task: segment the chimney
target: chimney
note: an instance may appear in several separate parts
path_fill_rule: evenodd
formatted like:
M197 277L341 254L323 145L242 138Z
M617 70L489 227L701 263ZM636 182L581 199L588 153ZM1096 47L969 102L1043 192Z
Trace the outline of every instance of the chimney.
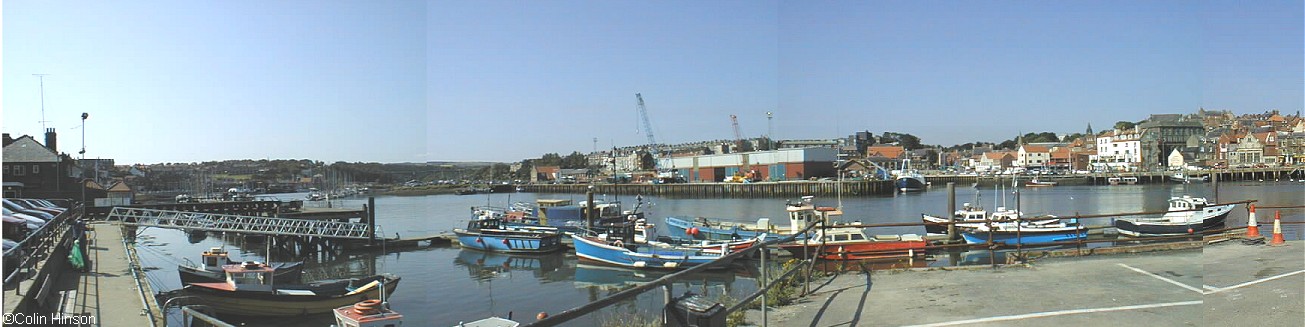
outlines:
M13 143L15 141L14 140L9 133L3 133L3 146L7 146Z
M57 143L55 129L53 128L47 128L45 135L45 146L53 152L58 153L57 148Z

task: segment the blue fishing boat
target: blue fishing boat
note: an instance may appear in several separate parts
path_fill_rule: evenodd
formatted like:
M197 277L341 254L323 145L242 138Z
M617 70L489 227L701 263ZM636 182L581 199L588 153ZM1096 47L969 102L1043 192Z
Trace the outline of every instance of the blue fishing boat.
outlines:
M673 247L661 247L627 244L620 240L609 241L606 237L582 236L573 236L574 244L577 256L581 259L604 264L631 268L648 269L682 269L712 262L718 259L727 260L733 259L722 259L725 255L696 249ZM713 268L727 268L729 261L724 263Z
M526 230L510 229L504 226L502 220L497 218L479 219L469 221L466 229L454 229L460 244L464 248L493 252L516 253L545 253L564 249L561 239L562 233L539 230Z
M1087 238L1087 229L1072 219L1069 223L1050 220L1042 221L1022 221L1018 225L1014 222L993 223L991 227L982 224L976 228L961 233L966 242L970 244L980 244L987 243L990 236L993 243L999 243L1008 245L1023 244L1036 244L1079 240Z

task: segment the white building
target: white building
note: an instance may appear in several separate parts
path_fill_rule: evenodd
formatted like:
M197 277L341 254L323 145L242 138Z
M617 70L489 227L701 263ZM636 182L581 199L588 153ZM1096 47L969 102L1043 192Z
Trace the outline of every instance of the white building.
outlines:
M1046 166L1050 164L1050 152L1049 148L1045 146L1027 145L1021 145L1017 152L1014 165L1020 167L1032 168Z
M1135 171L1142 166L1141 139L1141 133L1136 128L1128 130L1115 130L1109 131L1096 138L1097 154L1089 156L1094 171Z

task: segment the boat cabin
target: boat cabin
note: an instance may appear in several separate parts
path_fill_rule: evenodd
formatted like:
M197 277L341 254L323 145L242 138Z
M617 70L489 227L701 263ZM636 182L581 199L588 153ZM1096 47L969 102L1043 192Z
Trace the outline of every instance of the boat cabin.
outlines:
M220 267L230 263L227 251L220 247L214 247L202 253L202 261L201 259L202 268L215 267Z
M536 202L537 207L541 208L554 207L568 206L572 204L572 200L562 199L537 199Z
M1185 195L1182 197L1177 197L1169 199L1169 211L1177 211L1198 210L1203 208L1209 203L1203 198L1194 198L1189 195Z
M483 219L477 219L468 221L467 230L470 231L495 230L504 230L503 221L497 218L487 218Z
M221 266L226 277L226 285L232 290L264 290L269 291L273 290L273 277L275 269L264 263L253 261L248 261L238 264L230 264Z
M366 300L353 305L333 309L336 320L335 326L342 327L398 327L402 325L402 315L394 311L389 309L388 304L377 300Z

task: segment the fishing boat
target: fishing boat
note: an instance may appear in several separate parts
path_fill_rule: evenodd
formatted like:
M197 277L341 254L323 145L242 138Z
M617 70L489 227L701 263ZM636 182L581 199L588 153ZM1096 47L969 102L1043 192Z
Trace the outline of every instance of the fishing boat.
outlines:
M961 233L966 242L970 244L986 244L990 238L992 242L1007 245L1049 243L1085 239L1087 235L1087 229L1077 223L1077 219L1071 219L1067 222L1052 218L1043 220L1028 220L985 223L972 230L968 230Z
M1117 176L1115 177L1108 177L1107 182L1111 185L1133 185L1138 182L1138 178L1133 176L1121 177Z
M470 220L465 229L454 229L460 245L465 248L493 252L518 253L546 253L560 250L564 248L561 239L563 234L556 231L533 229L517 229L504 226L502 218L491 217Z
M196 297L220 314L243 316L294 316L326 313L338 308L365 300L382 298L383 294L392 294L397 288L400 277L384 274L361 278L326 281L300 285L278 285L273 283L275 270L266 264L255 262L246 263L222 266L227 281L216 283L193 283L183 287L184 293Z
M865 234L864 228L856 227L836 227L816 230L813 237L791 243L779 244L780 248L790 252L796 257L814 256L826 260L848 260L877 259L903 257L912 257L924 254L927 243L921 236L915 234L895 235L876 235L872 237Z
M354 304L340 307L333 310L337 327L401 327L403 315L389 308L388 303L380 300L372 299L358 302Z
M506 208L496 210L502 213L507 226L515 228L524 227L545 227L560 231L569 235L579 233L586 229L593 230L595 226L618 225L644 219L643 204L641 197L636 197L636 205L630 210L625 210L621 201L609 201L595 200L593 206L593 214L589 214L589 204L586 200L573 205L570 200L558 199L538 199L534 204L518 202Z
M1114 224L1121 234L1132 236L1145 236L1176 235L1197 233L1224 225L1225 220L1235 205L1234 204L1212 205L1204 198L1198 198L1185 195L1181 197L1174 197L1169 200L1168 212L1160 217L1153 217L1116 220Z
M964 203L961 209L956 210L953 215L956 221L956 225L957 229L972 229L977 227L989 219L988 212L982 207L968 203ZM949 219L926 214L922 214L922 220L925 224L926 234L947 234ZM1008 210L1003 207L998 207L997 211L993 213L992 220L1003 220L1014 214L1012 210Z
M767 234L767 241L775 240L802 230L812 222L824 220L835 220L843 213L831 207L817 207L813 204L814 196L803 196L800 202L787 202L785 207L789 218L789 226L780 226L772 225L769 218L759 218L756 224L720 221L700 217L696 218L684 217L667 217L665 220L669 236L675 238L685 238L695 240L740 240L754 238L762 234Z
M225 281L223 266L238 263L229 259L228 252L220 247L214 247L202 253L200 266L178 265L178 274L183 285L193 283L217 283ZM276 282L287 283L296 283L300 282L303 269L303 262L273 262L268 264L275 271L273 278Z
M903 193L924 191L928 184L924 176L916 170L910 168L910 160L906 158L903 162L903 169L896 173L895 182L895 186L898 191Z

